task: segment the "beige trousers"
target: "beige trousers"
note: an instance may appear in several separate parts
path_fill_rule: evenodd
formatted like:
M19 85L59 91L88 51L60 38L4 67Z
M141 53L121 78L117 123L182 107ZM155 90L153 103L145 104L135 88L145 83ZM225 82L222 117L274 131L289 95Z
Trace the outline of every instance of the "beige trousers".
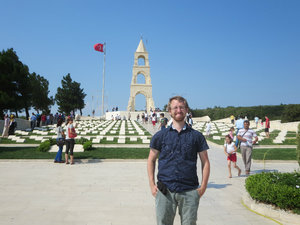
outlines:
M251 164L252 151L252 147L244 146L242 146L240 147L243 161L245 166L245 170L246 172L250 172Z

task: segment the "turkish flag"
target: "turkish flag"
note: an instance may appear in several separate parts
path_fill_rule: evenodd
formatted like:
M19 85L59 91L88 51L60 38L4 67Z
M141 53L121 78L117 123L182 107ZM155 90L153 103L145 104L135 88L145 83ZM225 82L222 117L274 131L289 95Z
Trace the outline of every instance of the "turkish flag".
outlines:
M103 46L105 45L98 43L94 45L94 48L96 51L103 52Z

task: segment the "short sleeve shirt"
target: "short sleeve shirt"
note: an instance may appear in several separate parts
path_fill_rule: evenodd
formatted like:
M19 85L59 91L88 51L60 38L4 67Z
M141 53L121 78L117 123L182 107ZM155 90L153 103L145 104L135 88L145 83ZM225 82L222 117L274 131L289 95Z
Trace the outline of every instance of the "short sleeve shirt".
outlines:
M267 118L265 124L266 129L267 128L270 128L270 125L269 118Z
M179 132L171 126L156 133L151 140L150 147L160 152L158 162L158 172L157 179L166 185L168 189L172 192L181 192L194 189L198 187L199 185L197 173L197 156L199 152L209 149L206 141L203 135L186 124L185 127Z
M232 144L226 144L228 143L224 144L225 149L226 147L226 152L230 154L234 152L235 148L234 149L235 143L233 142L230 143Z
M162 125L162 126L166 126L168 122L168 119L164 117L164 119L163 117L160 121Z
M58 128L57 126L57 138L62 138L62 133L63 129L60 125Z
M245 128L244 127L243 123L244 125L244 120L242 119L240 119L236 121L236 128L239 129Z
M68 128L69 129L70 127L70 129L74 128L73 124L68 124L66 127L66 133L65 131L66 135L66 139L71 139L69 136Z
M243 142L241 142L241 146L245 146L252 147L252 139L255 137L257 137L256 132L251 129L245 130L247 129L242 128L244 129L240 129L238 133L239 136L241 136L247 140L246 142L241 141Z

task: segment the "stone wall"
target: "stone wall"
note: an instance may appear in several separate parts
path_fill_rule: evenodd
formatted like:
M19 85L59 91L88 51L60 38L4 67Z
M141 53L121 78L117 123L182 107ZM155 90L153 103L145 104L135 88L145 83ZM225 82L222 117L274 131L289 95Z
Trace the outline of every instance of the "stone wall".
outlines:
M23 130L29 128L30 128L30 121L18 118L15 119L17 123L17 128L15 129L19 130ZM0 120L0 131L1 135L2 135L4 124L4 120Z
M120 115L122 120L125 115L126 119L128 119L129 112L127 111L116 111L112 112L107 112L105 115L106 120L111 120L113 115L114 118L116 115ZM131 120L136 120L137 118L138 113L140 115L140 119L141 121L141 116L144 111L137 111L135 112L130 112L131 118ZM168 112L157 112L158 114L160 113L164 113L165 117L169 119L169 121L171 117L170 116Z

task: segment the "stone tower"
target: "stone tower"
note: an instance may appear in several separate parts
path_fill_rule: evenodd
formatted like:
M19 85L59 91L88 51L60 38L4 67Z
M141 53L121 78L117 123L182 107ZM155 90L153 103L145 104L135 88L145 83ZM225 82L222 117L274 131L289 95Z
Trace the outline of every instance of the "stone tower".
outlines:
M146 108L147 112L150 112L150 109L154 110L155 109L154 102L152 96L152 87L150 73L150 68L149 63L148 52L147 52L142 39L141 39L138 46L136 51L134 54L134 62L132 75L132 79L130 89L130 96L127 109L129 111L135 111L135 98L137 94L141 94L145 96L146 102ZM139 75L143 75L145 79L145 83L141 84L137 83L137 76ZM145 63L143 65L139 65L139 59Z

